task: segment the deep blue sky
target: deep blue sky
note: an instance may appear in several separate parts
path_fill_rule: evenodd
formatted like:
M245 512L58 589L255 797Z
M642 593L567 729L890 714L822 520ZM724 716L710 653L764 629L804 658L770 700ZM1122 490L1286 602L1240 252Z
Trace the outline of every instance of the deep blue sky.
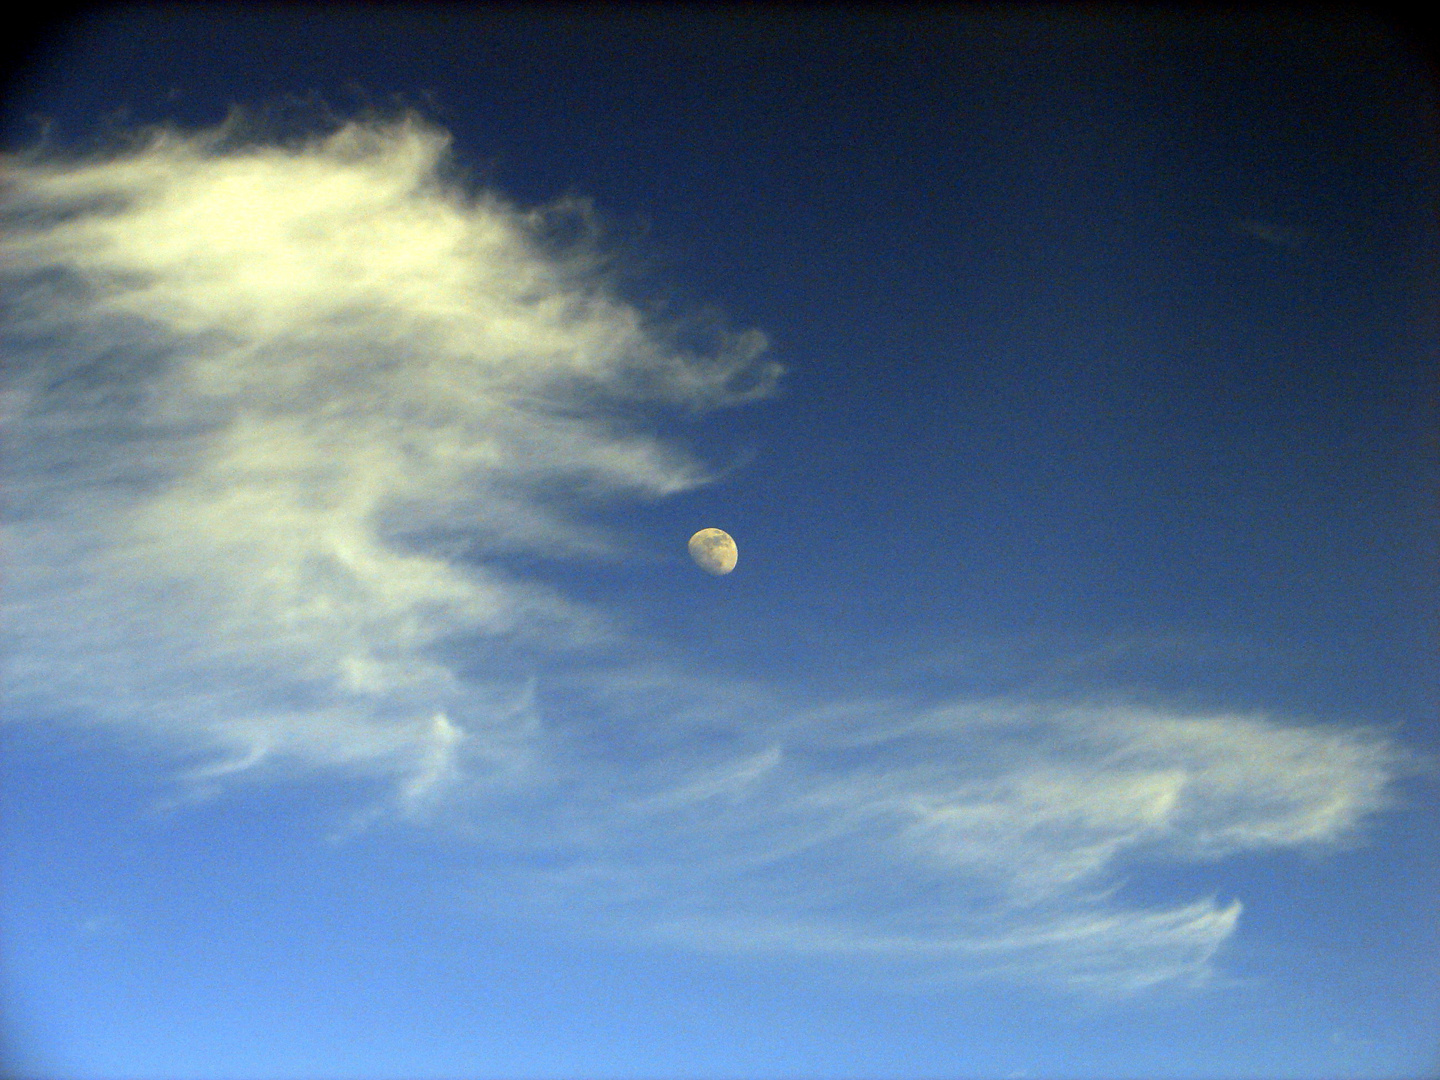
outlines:
M9 85L0 115L8 176L0 398L6 466L1 954L4 1056L19 1074L69 1077L1410 1076L1435 1068L1440 1045L1437 603L1437 165L1435 89L1408 48L1364 17L1264 18L1027 10L893 17L870 13L184 8L116 9L70 23ZM737 571L711 579L686 561L685 539L710 525L737 538Z

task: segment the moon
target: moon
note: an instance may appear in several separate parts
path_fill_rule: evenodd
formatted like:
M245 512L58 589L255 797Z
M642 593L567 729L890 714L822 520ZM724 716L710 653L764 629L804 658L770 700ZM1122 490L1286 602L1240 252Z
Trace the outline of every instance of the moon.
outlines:
M699 567L709 573L717 576L730 573L735 567L738 559L738 549L732 537L723 530L716 528L705 528L696 532L688 541L688 549L692 558Z

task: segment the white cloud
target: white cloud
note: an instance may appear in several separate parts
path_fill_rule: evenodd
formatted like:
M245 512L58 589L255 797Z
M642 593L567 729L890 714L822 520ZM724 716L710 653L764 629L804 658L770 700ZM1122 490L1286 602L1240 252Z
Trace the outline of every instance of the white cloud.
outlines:
M1243 901L1210 898L1159 906L1126 901L1125 878L1187 864L1207 865L1223 854L1342 842L1387 803L1387 787L1403 758L1387 740L1357 730L1281 723L1260 717L1190 716L1125 707L1059 707L1027 702L957 702L923 710L902 702L834 703L804 710L750 690L699 686L651 674L625 679L623 693L648 704L653 722L629 730L655 733L622 756L581 732L571 739L564 811L527 822L548 867L514 883L532 900L627 938L639 932L698 948L844 955L910 980L995 975L1040 980L1094 992L1131 992L1162 982L1206 983L1214 978L1213 957L1237 928ZM514 836L525 828L507 820L496 827ZM596 690L613 701L613 685Z
M704 481L699 464L619 421L614 405L652 400L690 408L717 407L766 392L777 376L758 333L716 334L710 355L687 354L608 287L582 246L559 252L546 238L563 207L528 213L447 179L447 135L409 117L393 123L350 124L325 137L282 147L236 137L240 122L200 134L157 133L122 154L77 161L12 158L7 164L5 268L11 307L5 411L12 513L3 540L15 577L6 597L10 691L19 698L236 747L204 772L212 776L288 755L322 763L407 762L436 739L431 717L442 714L471 758L514 758L517 722L433 655L433 645L459 632L552 645L601 640L611 633L603 614L501 572L486 555L510 549L604 555L612 541L567 515L555 493L668 495ZM426 750L413 783L438 774Z
M617 296L584 248L556 249L552 216L584 208L524 212L450 178L443 132L406 120L348 126L327 137L281 147L237 138L235 131L160 134L122 154L77 161L10 159L6 164L7 369L0 397L7 452L3 634L8 718L102 721L201 757L184 775L196 790L278 768L389 777L398 813L462 829L488 854L487 885L596 928L699 947L837 954L933 973L1000 974L1110 992L1206 978L1242 907L1210 898L1156 908L1126 904L1122 874L1142 865L1202 864L1233 853L1342 842L1383 806L1399 753L1366 733L1247 717L1009 702L789 702L778 687L710 683L656 666L546 667L569 646L620 642L606 614L500 568L503 552L614 557L620 545L579 517L584 499L663 496L704 483L706 468L624 420L629 406L711 409L765 394L777 378L759 335L708 329L708 352L684 347L696 327L660 326ZM462 639L474 647L462 672L444 647Z

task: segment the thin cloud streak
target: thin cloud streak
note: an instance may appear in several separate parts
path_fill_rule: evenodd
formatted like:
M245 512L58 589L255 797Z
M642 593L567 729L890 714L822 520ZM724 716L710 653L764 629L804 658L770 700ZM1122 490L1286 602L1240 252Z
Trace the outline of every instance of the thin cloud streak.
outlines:
M1254 852L1349 843L1385 805L1404 756L1379 735L1254 718L1023 701L790 701L781 687L722 683L612 658L646 651L604 612L502 568L502 555L519 551L576 559L623 556L623 542L584 523L584 505L599 498L659 498L706 483L709 470L622 417L657 406L700 411L764 397L780 376L757 332L657 322L618 297L588 246L556 247L556 215L585 222L581 204L525 212L453 178L444 132L409 117L279 146L244 138L241 122L198 134L158 132L121 154L75 161L19 157L5 161L6 370L0 392L7 469L3 630L6 718L106 723L201 761L180 774L194 792L285 771L389 780L393 814L465 834L486 859L489 895L598 932L707 949L837 955L905 968L914 977L1006 976L1110 993L1213 978L1213 958L1238 925L1240 900L1197 899L1165 908L1126 905L1124 873Z
M749 689L706 688L653 673L619 677L637 720L649 707L653 742L618 752L597 732L570 732L554 767L566 790L559 814L496 820L513 844L524 831L545 864L512 883L528 901L627 939L648 936L707 950L843 955L906 979L1009 977L1043 981L1089 992L1128 993L1166 981L1202 985L1216 978L1212 960L1238 927L1243 900L1202 898L1162 908L1125 901L1127 877L1213 861L1230 854L1345 843L1390 802L1389 785L1407 759L1393 744L1367 731L1280 723L1263 717L1179 715L1129 706L1080 708L1021 701L954 702L922 710L904 702L833 702L817 709L797 708ZM624 712L602 679L594 691L611 702L608 718Z

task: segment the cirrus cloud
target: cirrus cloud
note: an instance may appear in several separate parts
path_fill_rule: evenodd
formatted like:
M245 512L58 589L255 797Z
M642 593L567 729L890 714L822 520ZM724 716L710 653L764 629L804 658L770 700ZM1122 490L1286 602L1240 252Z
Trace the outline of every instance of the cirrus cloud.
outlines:
M833 954L955 974L1003 975L1108 991L1206 979L1243 906L1205 897L1166 907L1127 905L1116 897L1128 868L1209 862L1233 854L1340 843L1386 805L1401 751L1375 734L1249 717L1019 701L790 701L781 687L719 683L615 658L628 635L606 612L505 568L508 552L582 559L625 557L623 540L585 522L584 505L600 498L660 498L705 484L707 467L647 432L636 418L649 409L712 410L767 396L780 374L758 332L657 320L619 296L590 246L556 243L561 220L585 222L581 203L526 212L455 177L444 132L409 116L282 144L244 137L240 122L197 133L155 131L120 153L76 159L28 155L5 161L5 369L0 398L6 453L4 638L7 718L103 722L205 758L184 776L198 790L287 766L313 776L382 775L401 814L461 829L490 857L490 887L596 930L708 948ZM590 666L549 665L548 658L587 649Z
M562 252L548 238L565 206L527 212L447 179L448 136L410 116L391 123L350 123L323 137L283 146L238 137L241 121L195 135L159 130L125 152L93 159L11 158L6 167L8 349L13 361L4 386L10 514L4 542L14 573L7 599L12 695L240 745L235 762L283 752L321 761L407 761L413 747L431 772L436 708L471 730L473 755L516 755L524 726L428 652L440 639L460 633L557 645L602 640L612 631L603 614L502 572L488 555L511 550L613 556L614 540L568 515L561 493L658 497L703 483L701 464L624 423L616 406L649 402L708 409L766 394L778 374L757 332L714 332L709 353L685 352L671 332L616 296L581 245Z

